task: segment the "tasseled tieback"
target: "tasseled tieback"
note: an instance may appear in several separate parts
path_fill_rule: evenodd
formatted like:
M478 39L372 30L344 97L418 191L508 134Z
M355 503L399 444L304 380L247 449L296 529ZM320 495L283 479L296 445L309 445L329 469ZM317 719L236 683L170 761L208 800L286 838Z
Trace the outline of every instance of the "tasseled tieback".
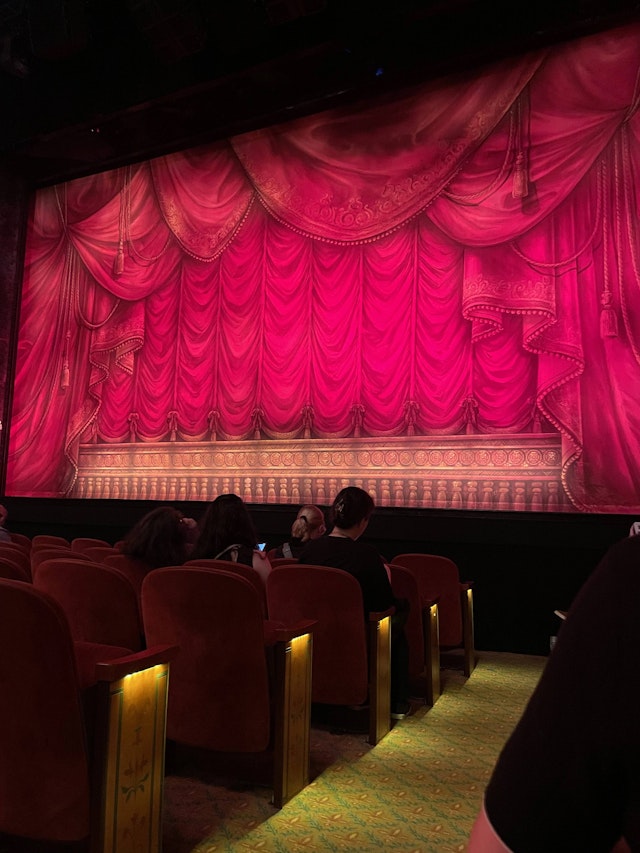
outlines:
M618 337L618 320L616 312L612 304L612 295L610 291L604 291L601 296L600 333L602 338L609 338Z

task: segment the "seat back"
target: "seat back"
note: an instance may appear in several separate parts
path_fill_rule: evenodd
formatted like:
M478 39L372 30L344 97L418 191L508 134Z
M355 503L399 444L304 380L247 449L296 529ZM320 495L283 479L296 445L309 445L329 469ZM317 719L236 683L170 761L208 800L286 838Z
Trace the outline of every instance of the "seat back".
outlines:
M77 687L72 638L63 612L47 595L28 584L6 580L0 580L0 705L0 832L36 839L76 841L89 835L89 767L81 705Z
M409 648L409 679L417 679L423 674L425 667L425 651L422 602L417 579L413 573L404 567L392 564L387 565L388 573L394 596L400 599L406 599L409 603L409 609L404 629L405 634Z
M10 532L10 540L15 544L19 545L27 552L31 551L32 543L30 538L26 535L14 532Z
M318 621L314 629L312 696L313 702L341 705L354 705L364 703L367 699L369 682L366 627L361 589L358 581L346 572L338 569L296 563L281 566L273 570L267 578L267 598L269 619L291 624L303 619L312 619Z
M0 578L10 579L25 582L30 582L31 580L30 576L23 567L17 562L9 557L0 554Z
M13 543L5 542L0 542L0 557L8 559L20 566L30 579L32 574L31 569L31 560L28 552L20 546Z
M105 540L99 538L81 537L72 539L71 544L71 551L85 552L88 548L99 547L111 547L110 543Z
M39 564L34 580L35 586L56 600L66 615L74 640L121 647L138 652L142 647L142 634L137 597L133 588L126 577L113 568L69 557L52 559Z
M418 583L421 597L425 599L438 598L440 642L441 646L455 647L463 645L463 630L459 572L455 563L450 559L437 555L414 553L400 554L392 559L393 565L403 566L413 573Z
M263 618L267 619L267 605L265 584L260 574L253 568L241 563L223 560L206 559L202 559L190 560L185 563L186 566L198 566L226 571L237 574L245 578L255 589L259 596L262 608Z
M82 553L85 556L94 562L98 562L100 563L104 562L105 558L109 556L118 555L118 552L111 546L105 545L107 546L94 546L85 548L82 552L75 551L74 554Z
M259 752L268 749L271 730L270 690L265 653L263 613L258 593L248 580L238 574L197 566L180 566L154 570L147 575L142 586L142 605L145 633L148 644L177 645L180 649L172 663L166 735L180 743L217 751Z
M91 562L90 558L80 553L73 553L69 548L65 548L58 546L45 547L33 547L30 558L31 576L35 578L42 563L54 559L71 559L84 562Z
M57 535L39 534L32 537L32 546L60 546L70 548L70 542L65 538Z
M140 597L143 581L145 577L151 570L147 565L126 554L118 553L115 552L103 558L104 564L116 569L126 576Z
M270 558L270 562L273 569L280 566L293 564L297 564L298 562L297 558L293 557L278 557L274 558Z

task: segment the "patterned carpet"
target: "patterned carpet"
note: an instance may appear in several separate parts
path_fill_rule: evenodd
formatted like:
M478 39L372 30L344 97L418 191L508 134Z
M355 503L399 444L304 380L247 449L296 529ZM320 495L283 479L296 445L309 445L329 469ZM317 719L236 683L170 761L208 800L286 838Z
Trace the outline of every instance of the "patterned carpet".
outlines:
M501 746L517 721L543 669L546 657L480 652L478 666L468 681L455 669L443 670L443 693L433 709L419 708L413 716L396 724L390 734L373 749L362 734L336 734L322 727L313 727L311 745L313 782L279 812L270 805L270 789L233 787L192 768L167 777L165 792L165 824L163 853L271 853L345 851L364 853L450 853L463 851L484 789Z

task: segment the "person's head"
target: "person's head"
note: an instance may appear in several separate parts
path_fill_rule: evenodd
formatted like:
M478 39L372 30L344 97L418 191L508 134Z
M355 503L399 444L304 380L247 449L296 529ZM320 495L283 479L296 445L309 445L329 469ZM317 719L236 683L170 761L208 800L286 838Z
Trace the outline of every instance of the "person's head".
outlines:
M141 561L151 568L182 564L187 556L187 546L189 535L189 527L185 525L182 513L170 506L162 506L151 511L138 521L124 539L121 548L122 552Z
M257 542L257 536L255 528L245 504L240 497L234 494L222 494L210 503L200 523L200 532L194 552L194 556L202 558L213 558L225 548L233 544L241 544L253 549Z
M294 522L291 529L291 537L303 543L321 537L326 531L325 520L323 512L316 505L304 505L300 509Z
M332 506L330 515L332 524L337 528L343 530L351 530L359 525L363 531L375 507L374 501L369 493L358 487L346 487L340 491L336 497Z

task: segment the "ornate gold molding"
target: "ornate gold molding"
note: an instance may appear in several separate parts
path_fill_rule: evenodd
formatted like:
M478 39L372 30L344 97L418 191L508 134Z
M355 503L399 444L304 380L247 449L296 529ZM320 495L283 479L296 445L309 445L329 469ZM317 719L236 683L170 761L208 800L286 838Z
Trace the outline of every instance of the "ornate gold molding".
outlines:
M338 491L349 484L359 486L370 492L379 506L551 511L572 509L562 490L560 437L556 434L537 433L517 435L374 438L322 440L318 439L205 442L181 442L81 445L77 477L71 497L176 501L210 501L223 492L236 492L248 503L296 504L305 503L330 504Z

